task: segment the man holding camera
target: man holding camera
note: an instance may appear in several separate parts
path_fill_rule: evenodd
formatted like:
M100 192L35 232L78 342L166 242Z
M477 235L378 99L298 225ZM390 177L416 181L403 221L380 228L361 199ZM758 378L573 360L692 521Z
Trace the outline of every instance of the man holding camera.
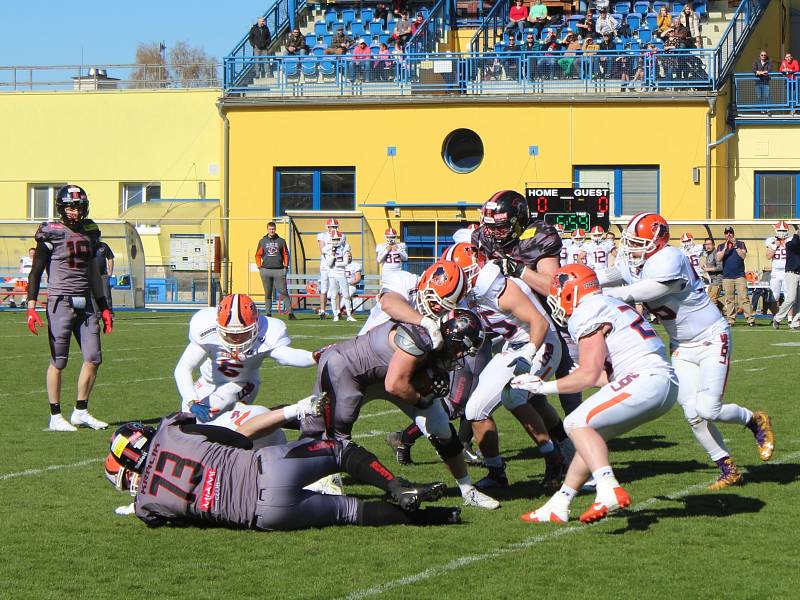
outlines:
M733 227L729 226L724 229L725 241L717 247L717 260L722 262L722 287L724 294L725 315L730 325L734 325L737 313L737 309L741 308L749 326L754 328L755 320L751 304L747 292L747 285L745 277L744 263L747 253L747 249L745 243L736 239Z

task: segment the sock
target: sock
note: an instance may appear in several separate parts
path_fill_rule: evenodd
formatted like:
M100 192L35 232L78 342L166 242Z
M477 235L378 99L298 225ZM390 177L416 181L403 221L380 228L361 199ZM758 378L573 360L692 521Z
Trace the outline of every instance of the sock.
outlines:
M552 439L558 442L561 442L568 438L563 425L563 421L559 420L558 424L550 430L547 431Z
M570 487L565 484L563 484L557 493L553 495L551 499L560 504L569 505L576 496L578 492L574 489Z
M502 469L504 467L502 457L498 455L499 456L493 457L484 457L484 463L487 468L494 469Z
M77 410L87 410L88 408L88 400L77 400L76 402L76 406L75 406Z
M457 483L460 489L462 496L474 487L469 475L465 475L465 476L461 478L457 478Z
M610 466L604 466L592 472L592 475L596 481L598 493L599 493L601 489L609 489L620 486L614 475L613 470Z
M538 448L541 455L549 455L556 449L551 439L547 441Z
M423 435L419 427L415 423L411 423L401 434L401 440L403 444L411 445L418 439Z
M730 460L730 455L726 455L721 458L714 460L715 464L722 470L724 470L724 465L725 461Z
M350 475L362 482L386 491L396 484L395 477L388 468L383 465L374 454L354 443L348 443L342 455L342 469Z
M462 444L469 444L473 438L473 434L472 423L465 418L462 417L460 421L458 432L458 437Z
M752 412L750 416L750 417L746 423L745 425L754 435L758 433L758 428L754 418L753 419Z
M50 411L53 416L61 414L61 407L60 403L56 403L54 404L50 404Z
M376 501L372 502L361 502L358 510L357 523L361 526L377 526L397 524L409 524L410 520L408 514L395 505L382 501Z
M723 404L720 409L719 416L715 421L733 424L737 424L745 426L755 433L756 430L752 411L736 404ZM751 427L751 422L753 422Z

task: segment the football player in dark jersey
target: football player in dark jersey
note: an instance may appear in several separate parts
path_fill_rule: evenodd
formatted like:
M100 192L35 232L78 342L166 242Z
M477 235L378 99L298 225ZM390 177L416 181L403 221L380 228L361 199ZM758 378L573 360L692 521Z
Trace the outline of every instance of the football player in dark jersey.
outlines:
M444 484L414 484L394 476L374 455L350 440L323 440L307 438L280 445L253 450L252 438L264 435L295 418L323 412L328 399L312 396L297 403L251 418L238 432L211 425L198 424L191 413L178 413L164 418L157 430L140 423L128 423L119 428L112 437L105 464L106 476L119 490L128 491L136 498L131 506L117 509L118 514L133 514L150 526L191 523L261 530L293 530L347 524L370 526L397 524L440 525L460 523L460 509L456 507L433 507L417 510L421 501L438 499L444 490ZM342 495L322 495L302 488L324 476L343 471L363 482L385 491L392 504L382 501L367 501Z
M27 305L27 325L33 334L38 335L37 328L43 324L35 309L42 273L48 270L47 326L51 357L46 379L51 415L48 429L54 431L76 431L78 425L103 430L108 424L94 417L88 411L88 401L101 360L100 326L106 334L112 331L113 316L106 299L95 256L101 230L88 217L89 201L85 191L80 186L68 185L59 190L56 200L56 208L61 220L41 224L35 233L36 249L28 282ZM61 374L67 363L71 336L76 338L84 359L78 381L76 406L68 422L61 414Z

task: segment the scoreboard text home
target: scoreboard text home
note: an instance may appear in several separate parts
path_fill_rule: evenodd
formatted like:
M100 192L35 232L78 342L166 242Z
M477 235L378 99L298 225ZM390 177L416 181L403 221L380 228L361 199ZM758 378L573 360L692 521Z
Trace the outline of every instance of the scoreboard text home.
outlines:
M541 219L550 225L561 224L566 232L582 229L588 232L593 226L600 225L606 232L610 224L610 188L582 187L560 188L536 188L526 187L526 196L531 214L534 219Z

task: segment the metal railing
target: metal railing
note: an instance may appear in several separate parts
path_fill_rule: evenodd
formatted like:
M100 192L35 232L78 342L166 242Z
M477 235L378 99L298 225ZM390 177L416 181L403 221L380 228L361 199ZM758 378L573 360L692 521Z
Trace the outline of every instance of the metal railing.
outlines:
M785 113L795 115L800 108L800 83L795 75L785 75L781 73L773 73L766 81L752 74L735 74L733 78L734 99L737 116L760 113Z
M423 23L409 40L406 46L406 51L410 53L414 53L435 52L438 44L446 35L446 22L447 16L445 12L447 4L451 0L438 0L432 8Z
M735 61L747 40L754 26L766 8L770 0L741 0L737 8L714 51L714 69L718 76L718 83L722 83L733 68Z
M26 91L65 90L88 91L124 89L175 89L221 87L221 64L214 62L202 63L172 64L120 64L89 67L82 65L22 66L0 66L0 92L9 91Z
M400 55L275 57L257 59L256 64L270 60L275 71L258 85L227 88L227 93L252 92L268 97L398 96L433 93L451 93L467 95L504 94L545 94L596 95L632 91L659 92L680 90L711 91L716 83L713 67L713 51L681 51L655 53L639 51L609 52L516 52L404 54Z
M502 37L504 31L507 24L510 7L510 0L498 0L484 17L480 24L478 29L470 41L470 51L474 53L489 50L494 45L496 40Z

